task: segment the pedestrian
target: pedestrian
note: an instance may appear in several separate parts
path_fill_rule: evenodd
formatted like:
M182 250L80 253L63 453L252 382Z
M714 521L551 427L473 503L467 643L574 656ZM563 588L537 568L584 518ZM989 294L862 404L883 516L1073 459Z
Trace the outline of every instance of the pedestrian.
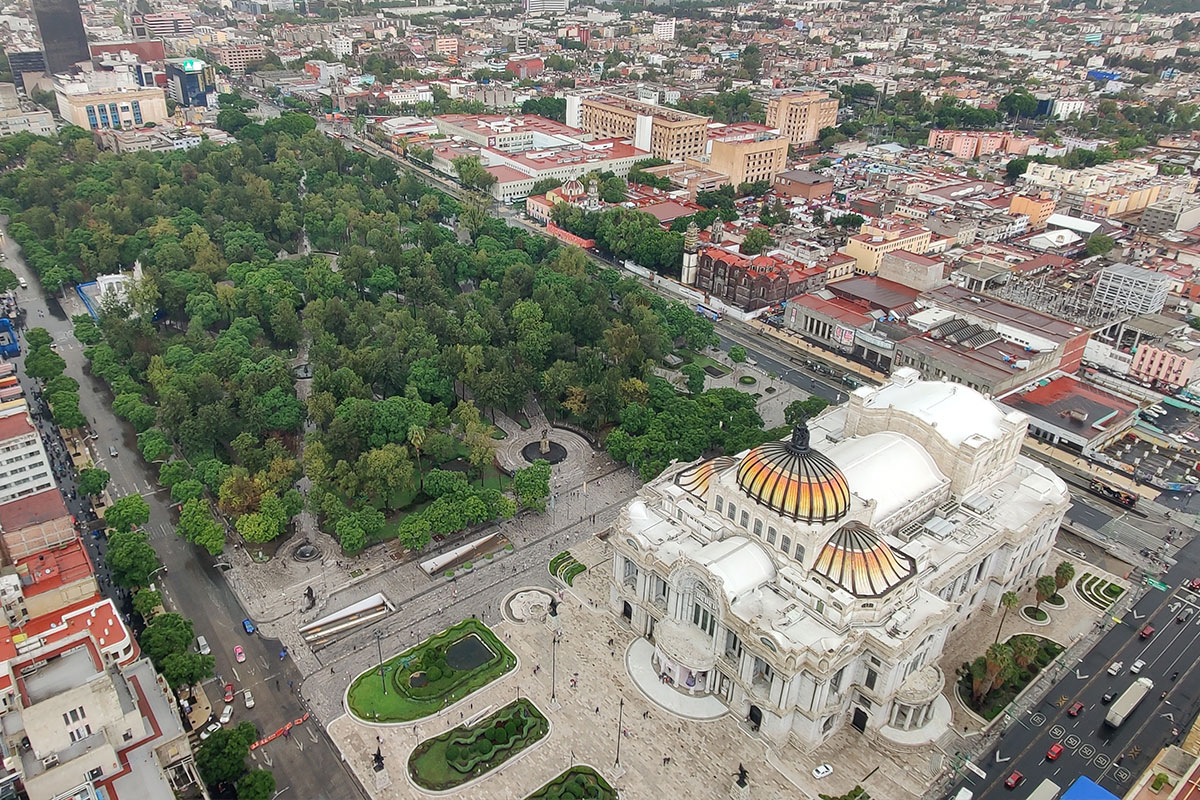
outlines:
M599 714L599 710L600 710L598 706L595 709L595 713L598 714Z

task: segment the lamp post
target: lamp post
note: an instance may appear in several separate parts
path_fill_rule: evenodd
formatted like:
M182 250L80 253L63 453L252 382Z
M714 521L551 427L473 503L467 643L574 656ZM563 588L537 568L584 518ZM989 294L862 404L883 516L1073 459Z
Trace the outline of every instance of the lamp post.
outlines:
M552 681L551 702L552 704L556 703L556 659L557 633L552 632Z
M388 694L384 672L381 646L382 632L376 629L375 634L377 645L379 664L379 672L381 679L381 684L384 694Z
M619 702L619 713L617 731L616 753L615 762L615 767L619 772L620 768L620 749L622 733L623 715L623 698L621 698Z

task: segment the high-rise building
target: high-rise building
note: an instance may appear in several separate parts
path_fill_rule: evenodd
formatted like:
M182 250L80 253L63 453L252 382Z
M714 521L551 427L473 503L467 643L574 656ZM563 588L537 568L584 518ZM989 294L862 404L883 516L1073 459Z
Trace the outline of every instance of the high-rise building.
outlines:
M525 10L527 14L533 16L549 14L565 14L568 9L568 0L525 0Z
M676 33L676 20L672 18L664 20L656 20L653 25L653 35L655 39L662 41L674 41Z
M769 99L766 115L766 124L783 132L795 146L803 148L812 146L818 140L820 130L837 125L838 101L826 92L820 91L806 91L797 93L790 93Z
M215 102L216 86L214 68L202 60L193 58L171 59L164 62L169 96L179 105L193 107L208 107Z
M0 418L0 450L4 455L0 462L0 503L6 503L17 498L45 491L54 486L54 479L51 473L50 463L40 437L28 414L24 413Z
M190 15L183 11L167 11L163 12L134 15L131 20L135 39L184 37L192 35L194 31L194 23Z
M711 130L706 144L707 160L702 165L728 176L729 182L735 186L762 181L771 182L776 174L785 168L789 143L788 138L779 131L756 123L736 123Z
M44 75L46 71L46 65L45 54L39 50L32 51L6 51L11 71L14 77L14 83L20 88L28 92L24 82L24 75L29 74Z
M33 9L43 46L47 70L51 73L70 71L73 65L90 59L79 3L75 0L33 0Z

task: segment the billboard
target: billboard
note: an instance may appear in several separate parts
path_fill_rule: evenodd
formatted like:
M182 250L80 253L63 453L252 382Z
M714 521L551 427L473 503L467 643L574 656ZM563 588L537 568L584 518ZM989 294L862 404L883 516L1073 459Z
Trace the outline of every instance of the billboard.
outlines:
M1087 75L1088 79L1095 80L1118 80L1120 76L1118 72L1094 69L1088 71Z

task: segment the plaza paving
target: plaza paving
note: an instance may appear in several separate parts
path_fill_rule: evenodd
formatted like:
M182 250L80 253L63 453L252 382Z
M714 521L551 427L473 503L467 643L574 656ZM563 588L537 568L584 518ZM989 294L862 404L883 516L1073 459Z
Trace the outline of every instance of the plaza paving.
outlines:
M860 781L877 796L898 800L918 797L927 753L885 755L865 746L857 732L841 733L815 753L805 754L789 746L775 752L730 714L709 721L680 717L650 699L632 682L625 663L627 649L636 639L602 604L608 593L609 548L593 538L571 550L589 568L563 596L556 625L535 619L521 622L506 618L493 628L520 659L519 669L433 717L410 724L376 725L359 722L344 714L327 726L331 736L373 798L430 797L407 780L405 764L417 742L439 734L489 709L497 709L519 695L532 698L551 721L552 731L546 739L504 767L453 793L460 798L523 798L575 762L597 767L619 790L623 798L726 798L739 762L751 775L751 798L816 798L818 793L845 793ZM551 701L551 641L556 627L562 632L556 658L556 709ZM818 783L809 774L813 766L833 762L836 774ZM370 759L378 746L384 755L386 776L373 771ZM619 716L623 719L620 758L623 774L615 768ZM343 672L343 683L355 677Z

